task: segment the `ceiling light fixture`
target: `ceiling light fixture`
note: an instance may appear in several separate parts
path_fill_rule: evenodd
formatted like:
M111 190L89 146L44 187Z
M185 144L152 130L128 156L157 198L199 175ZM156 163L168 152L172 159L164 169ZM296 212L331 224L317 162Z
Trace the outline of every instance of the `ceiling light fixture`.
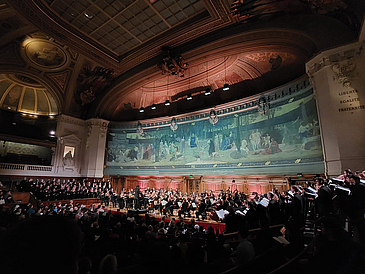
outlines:
M226 64L227 58L225 61L225 83L223 87L223 91L228 91L230 88L228 82L227 84L226 75Z
M209 74L208 61L206 62L207 76L207 85L208 87L206 89L204 94L207 96L211 94L211 88L208 86L210 86L209 83Z
M169 75L167 75L167 83L166 87L167 97L168 98L169 98L168 90L169 82ZM170 106L170 104L171 104L169 99L168 99L167 100L165 102L165 106Z
M143 106L141 106L139 110L140 113L143 113L145 110ZM142 95L143 95L143 85L141 88L142 91ZM141 101L141 103L142 103L142 102ZM143 97L143 96L142 96L142 97Z
M84 13L84 16L89 19L92 19L94 16L90 14L86 13Z
M153 103L151 107L152 110L156 110L157 109L157 105L154 103L154 99L155 87L155 82L154 80L153 93Z
M192 96L193 95L189 94L188 93L187 100L192 100ZM190 68L189 71L189 91L190 89L190 79L191 77L190 72Z

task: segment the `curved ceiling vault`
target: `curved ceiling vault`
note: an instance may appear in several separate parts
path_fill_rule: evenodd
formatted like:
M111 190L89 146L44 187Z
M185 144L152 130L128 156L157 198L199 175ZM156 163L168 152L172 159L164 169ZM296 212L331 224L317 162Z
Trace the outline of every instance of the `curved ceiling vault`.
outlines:
M183 56L193 56L185 60L189 65L183 77L163 75L156 66L137 73L135 77L122 81L107 93L98 105L97 112L98 117L106 117L111 120L119 120L130 115L131 111L138 113L138 109L142 107L147 108L153 104L162 105L167 100L174 104L186 100L187 94L198 95L204 92L207 87L211 88L216 99L212 104L219 104L223 86L226 82L231 86L231 90L223 93L227 94L237 94L231 97L241 98L246 96L247 86L243 87L240 83L247 82L252 92L261 92L284 84L301 76L305 73L304 64L313 54L316 49L314 43L305 36L299 33L278 29L274 31L263 30L259 32L255 32L256 40L247 42L246 36L253 35L249 33L245 35L240 34L235 37L231 37L232 44L228 44L227 38L220 42L214 41L215 47L220 50L212 51L210 43L190 52L186 52ZM195 104L192 100L184 104Z
M116 121L142 119L168 115L175 115L209 107L255 94L280 86L305 74L305 62L319 51L347 43L355 39L365 8L356 0L316 1L316 6L311 5L313 1L267 0L240 1L210 0L87 0L3 0L0 9L4 16L0 21L0 64L3 75L14 73L18 67L21 71L36 75L35 79L46 78L57 90L58 108L63 113L81 118L98 117ZM115 75L114 82L85 100L80 99L81 93L88 90L77 91L79 77L86 68L95 72L95 68L101 68ZM184 77L166 76L157 67L163 56L162 47L168 47L177 55L181 55L188 64ZM208 87L214 91L210 96L204 96L204 90ZM226 82L232 89L223 93L222 88ZM155 112L148 110L153 103L159 107ZM140 107L148 109L143 115L137 111ZM194 99L187 103L186 96L191 93ZM170 100L171 106L163 108L165 100Z

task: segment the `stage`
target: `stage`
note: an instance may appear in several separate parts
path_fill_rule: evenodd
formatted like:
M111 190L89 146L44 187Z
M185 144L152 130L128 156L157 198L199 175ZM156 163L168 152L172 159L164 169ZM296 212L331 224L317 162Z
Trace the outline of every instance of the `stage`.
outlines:
M191 217L189 218L183 218L183 219L186 224L190 224L191 223L191 219L194 219L196 224L203 227L205 230L209 227L207 226L212 226L216 234L220 234L224 232L226 227L225 223L218 222L210 219L197 221L196 218ZM145 214L149 214L150 217L154 217L157 221L161 221L163 216L156 211L151 213L146 209L142 209L138 210L130 209L127 211L126 209L120 210L118 208L106 207L106 209L111 210L113 214L137 214L140 216L144 217ZM170 222L172 218L174 218L176 223L179 219L178 215L174 215L169 217L165 217L164 221L169 223Z

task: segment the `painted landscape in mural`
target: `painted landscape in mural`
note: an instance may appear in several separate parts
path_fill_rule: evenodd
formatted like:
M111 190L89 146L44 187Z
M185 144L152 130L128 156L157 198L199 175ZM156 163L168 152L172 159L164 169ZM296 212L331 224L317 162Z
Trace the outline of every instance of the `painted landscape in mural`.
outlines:
M296 163L307 160L311 162L322 157L321 141L315 101L311 90L300 96L290 98L284 102L274 104L264 113L257 108L221 116L214 110L208 110L209 115L204 120L184 122L179 123L176 119L172 118L170 124L148 129L143 129L142 124L136 125L136 129L127 131L119 129L111 129L109 133L106 160L106 167L142 168L146 167L160 169L164 167L168 168L198 167L202 165L233 167L248 165L268 165L274 161L280 162L295 158Z

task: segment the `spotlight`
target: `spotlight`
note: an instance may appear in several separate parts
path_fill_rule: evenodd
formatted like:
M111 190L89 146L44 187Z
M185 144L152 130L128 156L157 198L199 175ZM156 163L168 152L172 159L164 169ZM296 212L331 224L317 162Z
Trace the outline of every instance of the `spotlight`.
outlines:
M139 110L140 113L143 113L144 111L144 107L141 107Z
M167 101L166 99L165 106L169 106L170 105L170 101L168 100Z
M229 86L229 85L227 82L225 85L224 83L223 91L226 91L230 89Z
M151 109L154 110L157 108L156 104L152 104Z
M90 14L86 13L84 13L84 16L89 19L92 19L94 16Z
M211 94L211 92L210 88L208 88L205 90L205 94L206 96Z
M192 100L192 95L190 93L187 97L187 100Z

